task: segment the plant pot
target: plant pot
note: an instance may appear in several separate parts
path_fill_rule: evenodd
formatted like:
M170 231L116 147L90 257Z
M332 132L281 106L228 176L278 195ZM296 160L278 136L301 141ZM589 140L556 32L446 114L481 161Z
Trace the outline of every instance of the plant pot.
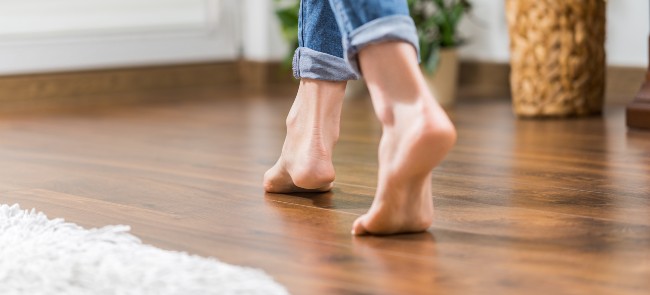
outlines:
M346 87L345 96L346 99L350 99L363 98L369 96L367 88L365 84L365 80L362 78L358 80L349 80Z
M453 105L456 99L456 95L458 84L458 70L459 66L458 53L458 48L445 48L440 50L440 60L437 70L432 74L428 73L423 67L422 70L428 85L435 98L442 106L447 107Z

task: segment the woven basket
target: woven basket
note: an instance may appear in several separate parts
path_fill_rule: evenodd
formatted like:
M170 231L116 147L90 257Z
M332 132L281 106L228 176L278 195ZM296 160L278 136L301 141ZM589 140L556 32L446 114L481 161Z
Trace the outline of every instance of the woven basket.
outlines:
M587 115L601 112L604 99L605 83L605 51L604 47L606 18L606 0L507 0L506 5L511 45L511 82L514 112L520 117L549 117Z

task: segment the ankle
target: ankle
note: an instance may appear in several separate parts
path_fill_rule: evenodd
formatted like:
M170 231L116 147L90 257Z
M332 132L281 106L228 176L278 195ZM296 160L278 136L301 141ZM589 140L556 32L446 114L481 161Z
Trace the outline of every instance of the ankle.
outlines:
M309 126L292 122L287 125L287 138L293 142L298 143L304 146L308 146L313 151L319 151L319 153L315 155L317 159L322 157L321 153L328 152L327 157L331 157L331 152L338 141L339 137L339 124L331 124L331 126L327 126L313 125Z
M337 96L341 93L344 93L347 83L346 81L332 81L309 79L302 79L301 78L298 93L305 92L313 94L318 94L324 96Z
M425 96L421 98L418 98L416 102L408 105L392 104L386 104L377 110L377 116L385 130L389 130L394 129L401 133L408 129L413 131L421 140L428 141L433 144L444 150L449 150L455 143L457 139L457 135L456 130L453 124L442 108L430 97Z
M447 116L444 112L437 104L432 96L427 92L419 92L410 97L406 97L402 95L400 100L394 99L388 93L379 93L373 94L373 101L377 117L384 127L389 127L395 124L401 123L409 121L413 121L420 118L434 117L443 117L448 120Z
M302 79L298 91L295 101L286 119L286 126L289 133L301 136L313 137L316 139L322 139L328 142L337 140L339 135L339 129L341 112L345 90L346 82L337 82L307 79Z
M457 133L453 124L444 113L442 118L430 114L423 117L420 133L423 139L430 141L430 144L435 145L437 150L438 149L443 152L449 151L455 145L457 138Z
M457 139L457 133L453 124L443 109L435 101L433 97L428 97L423 105L418 108L418 112L421 120L419 125L421 129L420 131L423 136L435 139L435 144L440 147L447 149L450 149L455 143Z

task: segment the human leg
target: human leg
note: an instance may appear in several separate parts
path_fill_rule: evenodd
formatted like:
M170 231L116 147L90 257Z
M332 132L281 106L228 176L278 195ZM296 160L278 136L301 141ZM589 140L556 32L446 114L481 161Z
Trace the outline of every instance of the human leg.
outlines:
M370 91L377 115L383 126L383 132L379 150L380 167L376 195L370 210L354 222L353 229L354 234L387 234L423 231L429 228L433 220L433 208L431 186L431 171L444 157L454 144L456 136L454 128L445 113L430 94L423 79L412 47L404 43L391 42L368 46L359 52L359 61Z
M444 157L454 144L456 137L454 127L443 110L435 101L427 87L418 65L417 48L417 36L414 25L408 16L406 1L392 0L330 0L342 33L346 60L357 73L363 73L372 98L375 111L384 128L379 150L379 162L378 185L374 201L368 213L358 218L351 229L354 234L388 234L423 231L429 227L433 220L433 205L431 191L431 171Z
M280 157L274 166L265 173L264 180L264 187L267 192L279 193L302 192L322 192L331 190L335 175L332 160L332 152L339 135L339 124L343 97L345 90L345 82L308 79L302 79L294 102L286 119L287 133Z
M340 33L329 4L321 0L302 0L299 15L299 47L294 54L293 64L294 76L301 80L297 95L287 118L287 134L280 157L274 166L265 173L264 186L267 192L283 193L313 191L317 192L330 190L335 176L331 159L333 148L338 138L340 116L346 81L357 77L344 60Z

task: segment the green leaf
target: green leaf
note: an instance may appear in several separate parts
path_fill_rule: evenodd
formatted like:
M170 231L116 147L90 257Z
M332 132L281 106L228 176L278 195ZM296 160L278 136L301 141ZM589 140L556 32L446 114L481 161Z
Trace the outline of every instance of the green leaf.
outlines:
M433 49L432 43L426 42L424 42L421 38L419 43L420 47L420 58L422 62L426 64L426 62L431 53L432 47Z
M291 47L287 55L284 60L283 65L286 67L290 67L292 62L293 55L295 50L298 46L298 37L299 17L300 1L294 1L288 4L291 5L284 5L281 7L276 9L276 14L280 22L281 26L281 30L284 38L287 40ZM286 1L275 0L276 5L285 3Z
M453 47L459 45L459 39L457 36L457 28L464 14L472 8L469 0L407 0L411 11L411 15L417 27L421 44L435 45L441 47ZM432 5L436 8L433 14L423 7Z
M443 10L445 9L445 5L444 0L435 0L433 1L435 5L436 5L439 10Z
M466 7L461 3L463 2L457 2L451 9L449 15L450 22L453 28L457 27L458 24L463 15L466 10Z
M430 53L427 58L424 62L424 67L427 73L431 75L435 73L439 65L440 61L440 47L438 46L433 46L431 49Z

